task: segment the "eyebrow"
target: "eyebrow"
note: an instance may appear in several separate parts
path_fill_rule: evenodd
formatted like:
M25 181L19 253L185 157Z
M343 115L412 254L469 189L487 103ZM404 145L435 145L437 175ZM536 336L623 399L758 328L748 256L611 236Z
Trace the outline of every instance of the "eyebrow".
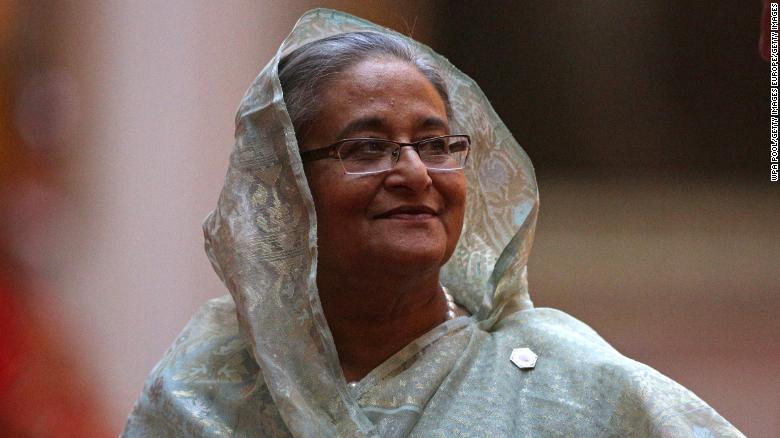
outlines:
M351 122L343 129L339 132L336 138L338 140L346 138L353 132L364 130L380 130L385 124L381 118L373 116L369 116L367 117L360 118Z
M382 118L374 116L362 117L351 122L339 132L336 138L338 140L345 139L353 132L365 130L374 130L378 131L386 126L385 120ZM449 129L448 123L439 117L431 116L423 120L419 127L423 129L440 128L445 130Z
M449 131L449 124L444 120L438 117L431 116L425 119L421 125L421 128L429 129L430 128L440 128Z

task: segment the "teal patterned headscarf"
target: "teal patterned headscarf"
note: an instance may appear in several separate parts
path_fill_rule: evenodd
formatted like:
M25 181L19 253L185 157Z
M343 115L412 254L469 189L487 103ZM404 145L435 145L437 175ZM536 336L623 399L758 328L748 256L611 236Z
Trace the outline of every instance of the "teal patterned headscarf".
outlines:
M242 100L236 119L236 140L224 186L216 208L205 221L206 250L213 267L232 295L205 304L152 372L126 426L124 436L510 436L742 436L695 395L655 371L620 355L586 325L557 310L532 308L525 272L538 210L538 194L532 165L477 85L431 49L390 30L340 12L316 8L303 15L269 64L262 70ZM472 137L472 152L465 171L469 189L463 233L454 254L441 270L441 281L473 316L451 319L408 345L355 384L347 386L317 292L316 214L278 77L278 62L284 55L309 42L337 34L358 31L389 33L405 39L443 75L451 101L453 124ZM515 348L529 348L540 355L535 369L520 369L508 359Z

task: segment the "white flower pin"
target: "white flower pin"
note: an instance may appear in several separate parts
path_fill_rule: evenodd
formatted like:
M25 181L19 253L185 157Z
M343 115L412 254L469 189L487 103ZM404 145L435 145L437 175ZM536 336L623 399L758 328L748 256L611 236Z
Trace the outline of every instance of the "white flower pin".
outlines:
M538 356L533 351L528 348L514 348L510 356L510 361L517 366L520 370L532 369L535 367Z

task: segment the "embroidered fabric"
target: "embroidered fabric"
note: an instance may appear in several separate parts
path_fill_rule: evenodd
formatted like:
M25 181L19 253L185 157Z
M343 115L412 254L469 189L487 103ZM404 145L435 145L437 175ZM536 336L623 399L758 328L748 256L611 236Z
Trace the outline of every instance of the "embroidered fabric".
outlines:
M532 164L475 83L431 49L410 40L441 72L449 90L456 129L472 136L472 151L465 170L469 186L463 233L452 259L442 268L441 280L457 302L467 308L472 316L450 319L401 350L354 385L348 385L342 374L332 338L319 301L315 278L317 259L315 211L277 75L277 64L283 55L308 42L335 34L353 31L395 32L340 12L317 9L304 14L268 65L262 70L243 98L236 119L236 142L219 202L204 224L207 256L231 295L205 303L152 372L123 432L123 436L384 436L742 436L738 431L689 391L651 369L621 356L586 325L556 310L533 308L528 292L526 269L539 203ZM508 360L513 348L529 347L540 356L534 370L521 371Z

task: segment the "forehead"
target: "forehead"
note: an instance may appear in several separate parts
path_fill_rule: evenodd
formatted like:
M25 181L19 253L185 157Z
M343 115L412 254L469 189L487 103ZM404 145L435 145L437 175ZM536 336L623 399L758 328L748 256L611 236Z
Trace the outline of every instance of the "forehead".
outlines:
M447 121L446 108L443 100L434 86L416 67L405 61L392 58L374 58L360 61L335 77L325 85L322 94L321 109L314 123L319 126L320 134L336 139L344 129L357 120L372 120L372 129L376 128L390 135L414 134L409 131L436 127L446 131ZM435 119L442 123L434 123ZM361 127L367 127L365 123Z

